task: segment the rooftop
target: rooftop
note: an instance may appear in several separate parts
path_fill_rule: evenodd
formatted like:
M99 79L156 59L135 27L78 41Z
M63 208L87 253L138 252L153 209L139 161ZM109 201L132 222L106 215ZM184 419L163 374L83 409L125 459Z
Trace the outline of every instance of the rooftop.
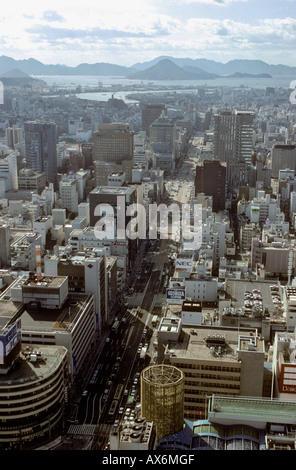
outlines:
M273 399L274 400L260 398L244 397L230 397L213 395L209 405L209 413L215 413L215 415L229 415L229 417L235 415L247 417L250 419L256 419L260 418L264 420L268 420L270 422L296 424L296 402L279 400Z
M238 347L242 350L249 350L250 338L252 338L255 345L255 351L264 352L264 340L257 338L255 329L241 328L240 330L233 328L199 326L197 327L183 327L178 341L170 341L169 347L173 357L176 357L187 360L203 360L212 361L216 359L222 362L238 362L237 351Z
M14 367L5 375L0 375L0 387L5 385L8 381L12 385L19 383L20 381L25 382L31 380L37 380L42 377L44 377L47 373L50 374L52 369L61 362L62 358L67 354L67 350L62 346L51 346L40 345L36 346L30 351L27 346L22 346L22 350L20 354L20 359L16 362ZM36 353L37 359L36 361L31 361L29 356L33 351Z

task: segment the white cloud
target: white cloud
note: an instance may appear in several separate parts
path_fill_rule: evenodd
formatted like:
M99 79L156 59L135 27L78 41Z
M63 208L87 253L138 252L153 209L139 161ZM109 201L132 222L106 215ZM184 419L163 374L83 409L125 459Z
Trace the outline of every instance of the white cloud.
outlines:
M86 0L83 4L70 0L54 0L50 2L27 0L25 9L16 10L13 2L2 5L0 36L2 46L1 53L18 59L34 57L46 63L64 63L70 65L77 65L82 62L110 62L125 65L131 65L136 62L149 60L161 55L173 55L177 57L205 57L224 62L233 58L257 58L273 63L277 62L294 63L293 46L296 42L296 19L288 15L284 18L272 17L272 9L267 7L271 2L258 2L258 11L247 17L245 13L250 11L250 4L257 5L253 0L184 0L170 0L161 3L156 0L125 0L109 0L103 3L96 0ZM292 1L282 0L281 5L292 5Z

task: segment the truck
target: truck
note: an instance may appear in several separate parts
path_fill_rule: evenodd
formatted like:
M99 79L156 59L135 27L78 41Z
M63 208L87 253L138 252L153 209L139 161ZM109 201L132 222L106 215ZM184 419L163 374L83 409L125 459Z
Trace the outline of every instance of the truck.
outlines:
M119 325L119 321L117 320L115 320L112 326L112 331L115 332L118 330Z
M140 355L140 360L144 360L146 356L147 350L147 346L146 346L142 347L142 349Z
M151 322L153 327L157 327L156 326L158 322L158 316L156 315L155 314L152 318L152 322Z

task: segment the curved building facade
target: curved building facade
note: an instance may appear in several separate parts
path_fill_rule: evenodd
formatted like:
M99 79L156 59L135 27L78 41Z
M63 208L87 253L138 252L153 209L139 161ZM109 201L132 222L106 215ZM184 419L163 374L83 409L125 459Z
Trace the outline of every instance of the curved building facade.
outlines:
M64 409L67 366L67 351L65 347L51 346L36 346L33 351L30 347L23 348L15 365L8 374L0 375L0 448L25 448L27 443L43 436L50 437L52 431L60 424Z

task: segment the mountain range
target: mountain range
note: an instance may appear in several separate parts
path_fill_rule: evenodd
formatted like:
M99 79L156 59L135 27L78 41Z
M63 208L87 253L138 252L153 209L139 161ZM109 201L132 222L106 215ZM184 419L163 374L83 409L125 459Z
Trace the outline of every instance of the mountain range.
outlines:
M55 75L66 76L81 76L85 75L90 76L119 76L131 79L152 80L190 80L195 79L204 80L208 80L220 77L243 76L254 77L281 76L296 76L296 67L291 67L284 65L271 65L259 60L232 60L224 64L216 61L204 59L177 58L166 56L160 56L150 61L141 63L137 63L130 67L100 62L92 64L82 63L75 67L58 64L54 65L50 64L45 64L33 58L20 60L17 60L7 56L0 56L0 78L8 73L12 75L12 71L18 71L33 76L51 76Z

